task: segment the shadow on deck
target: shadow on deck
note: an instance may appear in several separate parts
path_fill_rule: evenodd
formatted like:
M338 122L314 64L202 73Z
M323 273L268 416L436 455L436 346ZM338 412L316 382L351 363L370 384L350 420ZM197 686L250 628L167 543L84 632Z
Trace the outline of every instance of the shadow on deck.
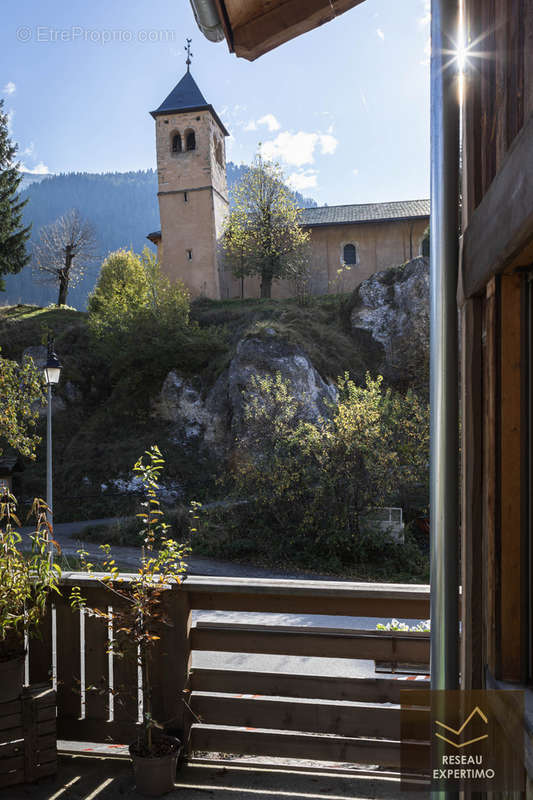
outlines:
M315 800L364 800L396 800L400 796L405 800L423 800L430 795L426 792L402 792L398 778L353 772L335 774L317 771L296 771L289 768L280 768L249 766L193 764L184 767L179 774L175 790L164 797L170 800L202 800L207 797L216 800ZM58 775L43 779L36 784L10 788L8 800L119 800L143 797L136 792L130 763L124 759L60 756Z

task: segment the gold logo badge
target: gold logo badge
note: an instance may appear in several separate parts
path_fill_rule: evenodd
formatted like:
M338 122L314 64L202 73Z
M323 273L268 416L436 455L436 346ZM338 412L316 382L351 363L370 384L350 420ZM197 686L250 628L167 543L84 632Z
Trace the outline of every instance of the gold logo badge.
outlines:
M489 724L487 717L477 705L458 729L453 728L440 721L436 720L435 724L454 735L456 737L460 737L463 731L475 716L479 716L485 724ZM435 736L443 740L457 749L461 749L476 742L488 738L488 734L481 735L463 742L457 742L436 731Z

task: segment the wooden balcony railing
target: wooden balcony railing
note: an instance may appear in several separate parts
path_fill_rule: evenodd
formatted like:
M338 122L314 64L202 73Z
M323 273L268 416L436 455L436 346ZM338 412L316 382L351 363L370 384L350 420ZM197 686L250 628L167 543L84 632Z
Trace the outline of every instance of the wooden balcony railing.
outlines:
M261 654L346 659L370 659L423 665L429 663L429 633L398 633L330 627L254 624L199 620L193 624L192 611L258 612L279 614L421 619L429 618L429 586L286 580L216 578L191 576L180 586L170 587L165 593L166 612L172 623L155 646L153 673L154 693L154 716L179 733L186 743L189 756L201 751L372 764L398 768L400 752L400 689L412 685L408 676L366 677L341 677L270 671L266 669L223 669L216 653ZM94 577L70 572L62 578L62 597L57 597L44 622L42 639L29 643L29 681L40 682L51 676L58 690L58 736L62 740L127 743L135 738L140 711L138 666L107 653L112 632L106 620L70 609L69 595L72 585L80 585L89 605L102 608L112 605L113 597ZM193 654L201 651L215 653L214 667L193 665ZM115 694L122 687L129 687L128 697Z

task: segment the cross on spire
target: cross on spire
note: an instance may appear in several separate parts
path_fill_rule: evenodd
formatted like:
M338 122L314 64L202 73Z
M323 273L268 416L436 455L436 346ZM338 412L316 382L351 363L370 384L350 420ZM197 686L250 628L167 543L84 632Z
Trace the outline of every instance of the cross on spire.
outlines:
M187 68L187 72L190 72L191 58L193 57L193 53L191 51L191 45L192 39L188 38L186 40L186 45L184 48L187 54L187 58L186 62Z

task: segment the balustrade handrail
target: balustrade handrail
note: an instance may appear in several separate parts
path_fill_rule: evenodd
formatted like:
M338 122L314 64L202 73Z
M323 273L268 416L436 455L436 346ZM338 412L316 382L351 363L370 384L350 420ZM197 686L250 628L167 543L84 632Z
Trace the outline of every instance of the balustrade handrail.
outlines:
M428 584L400 584L298 579L260 578L244 578L188 575L178 587L185 592L209 592L241 594L307 595L311 594L325 597L381 599L390 599L399 598L425 601L429 598L430 588ZM101 581L109 573L101 572L88 573L87 572L63 572L60 583L65 586L80 585L94 586L95 582ZM137 573L120 573L120 578L126 583L137 579Z

